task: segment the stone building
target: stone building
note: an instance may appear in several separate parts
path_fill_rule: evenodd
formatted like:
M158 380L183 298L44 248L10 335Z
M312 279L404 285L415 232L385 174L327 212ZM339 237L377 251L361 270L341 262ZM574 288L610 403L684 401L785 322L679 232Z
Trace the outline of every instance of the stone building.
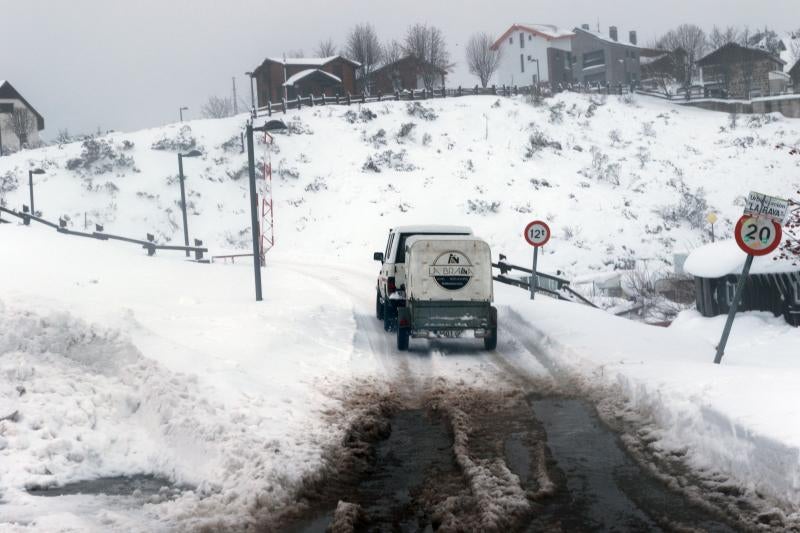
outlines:
M575 35L572 40L572 64L573 80L582 83L609 85L629 85L638 84L641 79L640 57L642 49L638 46L636 31L629 31L627 40L621 39L617 26L611 26L607 35L600 32L592 31L587 23L573 30Z
M709 96L719 96L729 98L748 99L771 94L770 85L771 73L778 72L782 73L785 62L779 58L762 49L744 47L735 43L728 43L697 61L697 65L700 69L701 83Z

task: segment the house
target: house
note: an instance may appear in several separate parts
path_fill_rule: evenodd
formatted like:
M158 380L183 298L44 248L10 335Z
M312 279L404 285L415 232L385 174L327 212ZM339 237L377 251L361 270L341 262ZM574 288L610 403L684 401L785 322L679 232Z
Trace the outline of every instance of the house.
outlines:
M641 48L640 59L641 82L643 86L651 86L662 89L672 83L683 85L686 80L688 53L680 47L672 51Z
M723 240L696 248L689 255L684 266L685 271L694 277L696 302L697 309L703 316L710 317L727 314L732 304L736 286L741 275L746 256L738 247L734 240ZM800 267L790 258L781 258L779 250L767 255L755 258L745 284L739 311L770 311L776 316L783 315L786 322L795 327L800 326Z
M384 65L372 72L371 93L391 94L397 91L421 89L425 88L424 73L429 71L434 81L430 89L444 88L447 71L441 68L428 64L412 55L409 55L391 63Z
M795 93L800 93L800 58L795 63L793 67L788 71L788 73L792 81L793 88Z
M501 55L500 64L493 78L497 85L516 86L527 86L534 82L549 82L552 86L561 83L568 83L572 81L571 60L571 42L574 35L571 31L546 24L514 24L492 44L491 49L499 51Z
M352 94L356 92L356 72L361 63L336 55L322 58L266 58L253 72L253 77L256 81L258 107L266 106L268 101L276 102L283 98L292 99L299 95L319 95L334 96L338 94Z
M574 80L581 83L607 85L627 85L638 84L641 79L640 57L642 49L637 44L637 31L629 31L627 42L620 40L617 26L611 26L607 35L590 29L587 23L578 28L573 29L575 35L572 41L572 67Z
M40 141L38 132L44 129L45 125L44 119L8 81L0 80L0 155L8 151L15 151L27 145L37 145ZM22 134L18 127L13 127L11 123L12 114L16 110L25 110L29 115L30 128L28 132Z
M785 62L781 59L762 49L745 47L736 43L728 43L697 61L701 74L701 83L704 87L707 94L735 98L749 99L753 97L772 94L777 91L770 89L770 80L775 81L776 75L771 73L783 73Z

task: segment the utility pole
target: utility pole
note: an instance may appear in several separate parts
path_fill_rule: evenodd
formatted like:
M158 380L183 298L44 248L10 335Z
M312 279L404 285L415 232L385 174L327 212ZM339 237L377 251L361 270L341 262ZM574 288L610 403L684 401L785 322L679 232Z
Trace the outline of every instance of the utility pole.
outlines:
M238 108L236 90L235 75L233 78L232 76L233 94L233 111L234 115L238 114Z

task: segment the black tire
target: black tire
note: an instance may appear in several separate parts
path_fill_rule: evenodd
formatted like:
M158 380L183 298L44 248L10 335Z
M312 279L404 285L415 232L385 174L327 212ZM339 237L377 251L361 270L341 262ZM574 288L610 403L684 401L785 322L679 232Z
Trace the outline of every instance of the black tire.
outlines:
M384 312L383 305L380 298L380 293L376 291L376 317L379 321L384 319Z
M497 346L497 327L490 329L490 335L483 338L485 349L489 351L494 351Z
M383 303L383 309L384 331L391 331L394 324L396 314L391 304L387 297Z
M406 351L409 349L410 335L410 328L398 327L397 330L397 349L400 351Z

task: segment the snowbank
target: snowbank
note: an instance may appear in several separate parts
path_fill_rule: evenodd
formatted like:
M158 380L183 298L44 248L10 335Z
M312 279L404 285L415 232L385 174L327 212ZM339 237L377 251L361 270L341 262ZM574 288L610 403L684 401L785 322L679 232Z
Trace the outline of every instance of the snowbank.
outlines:
M730 274L741 275L747 255L738 246L734 240L723 240L700 247L692 251L684 265L684 269L687 273L697 277L710 278L719 278ZM779 258L780 254L778 250L763 256L754 257L750 272L752 274L763 274L793 272L800 270L800 266L797 260Z

